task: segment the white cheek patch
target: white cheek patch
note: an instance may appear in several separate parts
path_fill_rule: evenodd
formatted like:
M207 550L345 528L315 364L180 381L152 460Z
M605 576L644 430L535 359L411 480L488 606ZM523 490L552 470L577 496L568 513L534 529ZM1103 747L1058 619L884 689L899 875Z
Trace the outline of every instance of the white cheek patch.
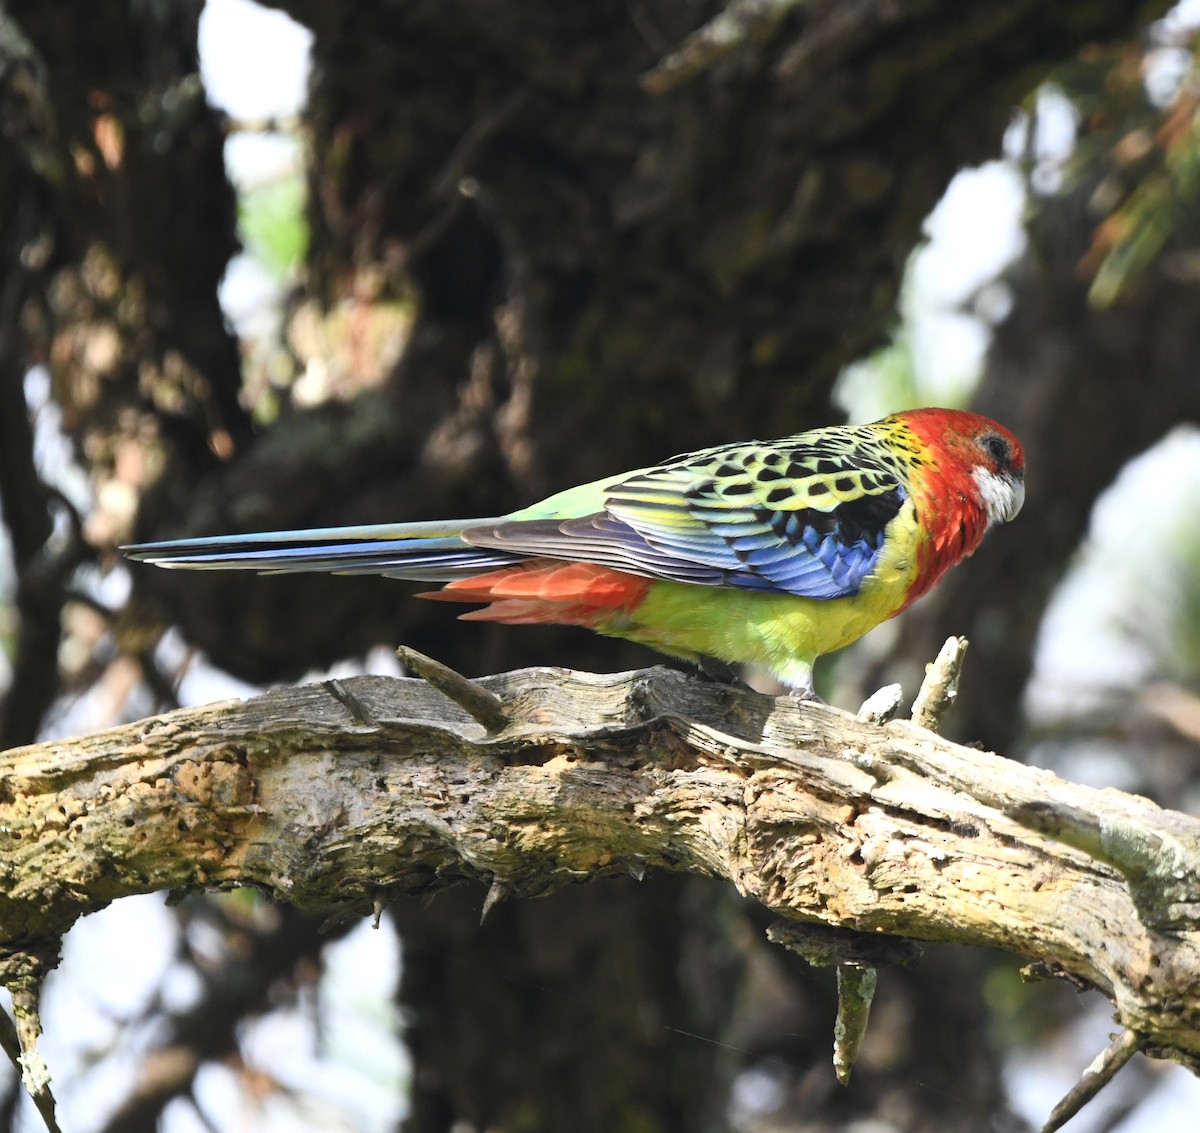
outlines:
M998 475L983 467L977 467L972 470L972 476L979 490L988 518L989 526L1013 519L1020 510L1025 498L1025 490L1023 481L1009 476Z

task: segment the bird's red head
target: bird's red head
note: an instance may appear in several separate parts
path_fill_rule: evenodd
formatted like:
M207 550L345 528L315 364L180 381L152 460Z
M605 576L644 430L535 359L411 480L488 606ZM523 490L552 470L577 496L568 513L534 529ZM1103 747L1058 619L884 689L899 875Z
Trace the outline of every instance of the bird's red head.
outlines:
M1020 441L1008 430L989 418L966 411L927 407L898 415L908 427L930 450L936 462L947 472L946 464L953 463L970 485L963 484L959 487L974 496L986 513L989 525L1011 520L1023 505L1025 457Z

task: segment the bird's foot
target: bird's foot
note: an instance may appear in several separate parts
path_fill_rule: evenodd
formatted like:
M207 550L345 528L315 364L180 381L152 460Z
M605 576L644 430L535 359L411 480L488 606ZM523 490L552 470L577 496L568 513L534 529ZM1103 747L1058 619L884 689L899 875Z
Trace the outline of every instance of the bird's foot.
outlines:
M749 687L733 666L716 658L701 656L697 662L699 673L704 680L717 684L744 689Z
M826 705L826 701L817 694L812 686L801 686L788 689L786 696L788 700L797 704L813 704Z

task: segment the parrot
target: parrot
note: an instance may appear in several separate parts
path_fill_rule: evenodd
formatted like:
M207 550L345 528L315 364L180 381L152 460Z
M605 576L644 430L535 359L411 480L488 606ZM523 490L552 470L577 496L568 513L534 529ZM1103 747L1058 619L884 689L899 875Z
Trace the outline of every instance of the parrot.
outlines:
M603 635L628 639L689 662L758 666L800 697L812 695L814 663L906 609L979 546L989 527L1015 518L1024 500L1024 452L1017 438L999 423L965 410L920 407L867 424L826 426L774 440L726 444L681 454L655 465L567 489L508 515L467 520L393 523L228 535L143 543L121 548L133 559L169 568L375 574L442 586L422 597L480 605L461 618L512 624L551 623L586 627Z

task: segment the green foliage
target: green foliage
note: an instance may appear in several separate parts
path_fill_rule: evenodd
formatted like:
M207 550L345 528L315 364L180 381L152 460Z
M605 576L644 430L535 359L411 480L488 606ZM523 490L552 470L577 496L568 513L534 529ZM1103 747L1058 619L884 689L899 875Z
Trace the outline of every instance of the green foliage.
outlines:
M239 230L249 252L278 280L283 281L303 262L308 246L310 234L305 214L306 188L302 174L296 173L241 191L239 199Z
M1163 634L1159 643L1159 662L1166 677L1188 684L1200 683L1200 534L1192 516L1182 517L1171 527L1163 554L1172 567L1167 593L1164 597Z
M1194 67L1165 106L1157 105L1148 94L1142 54L1123 51L1110 54L1097 53L1073 69L1070 96L1087 128L1070 165L1074 179L1096 178L1091 191L1091 210L1098 219L1090 247L1079 268L1090 279L1089 302L1101 310L1144 293L1147 274L1156 267L1175 277L1194 278L1200 234L1195 211L1200 197L1200 92Z

